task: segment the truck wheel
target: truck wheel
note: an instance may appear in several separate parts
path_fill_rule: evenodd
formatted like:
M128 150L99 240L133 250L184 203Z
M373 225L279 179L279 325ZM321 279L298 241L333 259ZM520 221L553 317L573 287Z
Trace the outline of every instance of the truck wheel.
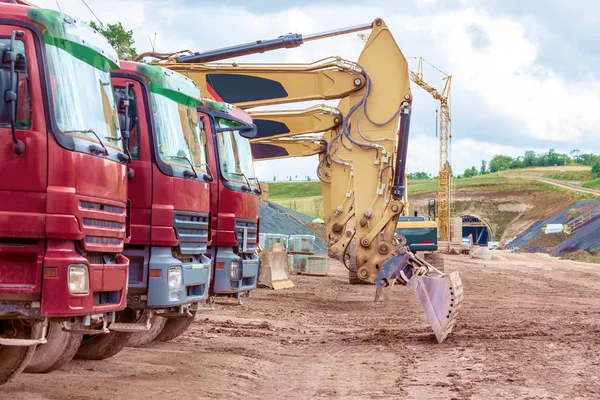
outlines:
M74 358L76 359L93 360L103 360L112 357L120 352L127 344L132 334L127 332L122 332L112 331L108 334L88 335L84 335L81 345Z
M61 368L69 362L74 357L78 350L82 341L83 335L66 332L62 330L64 324L57 322L51 322L48 327L47 339L47 343L42 345L37 346L33 357L25 369L25 373L47 373Z
M439 252L433 252L431 253L425 253L424 256L424 260L442 272L444 272L444 259L441 253Z
M0 345L0 386L11 380L27 366L34 354L36 346L10 346ZM12 337L22 339L31 339L33 328L29 326L25 326L19 320L7 320L5 321L0 321L0 334L4 332L8 329L16 329L16 334Z
M166 318L154 315L151 320L151 325L149 331L136 332L131 335L127 344L128 347L139 347L149 343L153 341L161 332L168 320Z
M176 338L182 335L191 325L194 321L196 313L196 311L192 311L192 317L188 318L176 318L167 320L165 325L161 332L156 336L155 341L166 342Z

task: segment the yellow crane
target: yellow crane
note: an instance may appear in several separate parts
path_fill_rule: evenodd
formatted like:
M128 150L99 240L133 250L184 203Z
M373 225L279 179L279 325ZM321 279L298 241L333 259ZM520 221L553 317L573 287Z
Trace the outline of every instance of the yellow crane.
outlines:
M423 69L423 61L427 62L422 57L418 57L418 67L417 72L409 71L411 81L432 95L434 99L440 102L439 115L439 141L440 145L439 152L438 196L437 204L438 208L438 233L441 242L449 242L451 239L451 187L450 183L451 175L451 169L449 155L450 140L452 136L451 131L451 122L450 103L451 85L452 77L430 64L429 65L441 73L444 77L442 78L443 86L441 92L424 80Z

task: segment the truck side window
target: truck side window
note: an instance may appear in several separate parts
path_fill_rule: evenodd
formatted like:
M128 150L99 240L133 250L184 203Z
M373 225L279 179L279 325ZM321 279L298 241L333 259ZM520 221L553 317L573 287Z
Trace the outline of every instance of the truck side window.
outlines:
M130 88L129 93L129 106L128 110L130 126L129 127L130 133L129 146L128 148L132 158L135 160L139 159L139 154L140 140L138 128L138 118L137 103L134 90ZM122 131L124 130L125 118L125 106L124 102L125 96L125 87L114 87L115 100L119 115L119 123Z
M29 129L31 126L31 100L30 81L27 66L26 49L23 41L19 40L15 40L14 47L16 54L15 71L18 72L18 95L16 119L16 129ZM9 46L10 44L10 37L0 37L0 45ZM9 69L10 65L7 63L2 63L0 67ZM9 124L0 124L0 127L5 128L9 127ZM8 88L0 88L1 93L5 92Z

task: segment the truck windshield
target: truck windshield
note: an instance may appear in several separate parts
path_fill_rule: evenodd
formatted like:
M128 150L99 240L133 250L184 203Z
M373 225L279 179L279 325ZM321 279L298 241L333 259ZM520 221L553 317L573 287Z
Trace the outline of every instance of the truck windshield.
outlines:
M255 178L250 144L248 139L242 137L236 127L240 127L241 123L221 118L216 118L216 122L217 128L231 128L231 130L222 131L218 133L218 141L220 157L220 165L223 176L227 179L246 183L246 179L251 180Z
M80 54L73 54L51 43L46 43L46 50L50 74L50 85L52 90L54 102L54 112L58 126L62 132L73 137L96 142L101 141L104 145L123 150L118 121L118 115L115 107L108 61L103 58L100 54L90 51Z
M190 163L199 168L204 168L206 160L203 132L195 105L188 105L182 104L160 94L151 93L153 117L156 129L158 149L160 158L166 163L188 168Z

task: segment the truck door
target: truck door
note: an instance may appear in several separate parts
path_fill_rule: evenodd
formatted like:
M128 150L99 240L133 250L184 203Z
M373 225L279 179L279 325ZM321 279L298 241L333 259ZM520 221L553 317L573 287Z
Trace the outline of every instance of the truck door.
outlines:
M41 290L42 263L44 251L45 219L48 157L47 152L48 133L45 120L44 103L41 87L41 79L35 44L36 38L33 32L18 26L0 25L0 44L2 51L0 58L0 89L3 98L0 116L0 296L5 299L11 299L13 295L20 300L28 298L35 299ZM15 126L16 139L24 143L25 147L23 154L16 154L13 147L10 104L3 102L7 90L15 90L17 94ZM5 62L4 53L10 50L12 32L16 32L13 48L16 55L14 63L14 73L11 78L11 62Z
M10 119L10 105L4 102L0 125L0 237L44 237L45 192L47 185L47 131L45 122L44 103L41 91L40 77L33 33L21 27L0 25L0 45L3 53L9 49L12 31L23 32L15 38L13 47L16 53L15 74L17 94L15 133L17 138L25 144L25 152L20 155L14 153ZM0 63L3 77L0 81L2 97L9 88L10 63ZM9 228L10 232L4 230Z
M136 81L129 79L114 76L112 80L120 116L120 123L123 123L125 85L130 81L128 114L130 123L129 129L130 136L128 149L132 159L129 167L134 170L136 176L128 180L128 196L131 206L131 239L130 244L146 244L150 242L151 209L152 205L152 156L150 142L150 128L146 117L147 108L144 99L141 85Z

